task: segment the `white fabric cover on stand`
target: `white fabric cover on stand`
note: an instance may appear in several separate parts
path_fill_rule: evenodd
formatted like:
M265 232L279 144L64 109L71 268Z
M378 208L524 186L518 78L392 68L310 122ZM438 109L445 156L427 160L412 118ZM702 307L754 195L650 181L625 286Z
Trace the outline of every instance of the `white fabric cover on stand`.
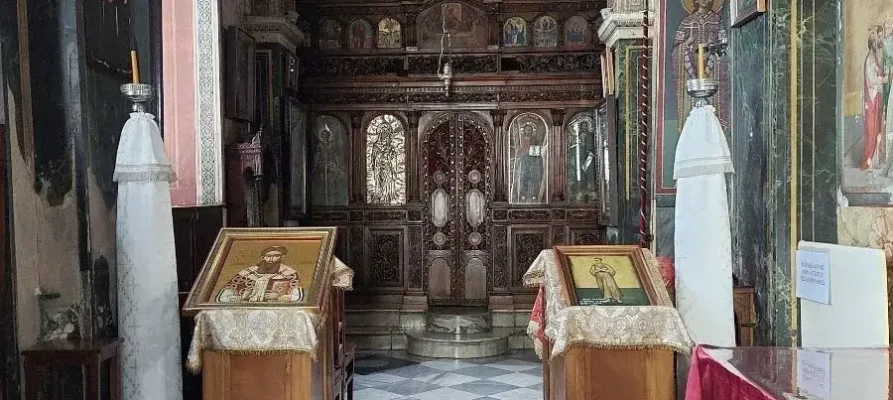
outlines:
M166 154L158 127L152 114L133 112L123 128L117 154L114 179L118 184L117 223L117 261L119 334L122 341L120 353L123 400L182 400L182 379L178 291L170 191L169 184L175 178Z
M676 151L674 177L677 181L675 216L675 265L676 305L695 343L727 347L735 347L735 332L733 308L733 289L731 255L731 237L725 173L733 173L730 153L726 139L712 106L702 106L693 108L685 124Z

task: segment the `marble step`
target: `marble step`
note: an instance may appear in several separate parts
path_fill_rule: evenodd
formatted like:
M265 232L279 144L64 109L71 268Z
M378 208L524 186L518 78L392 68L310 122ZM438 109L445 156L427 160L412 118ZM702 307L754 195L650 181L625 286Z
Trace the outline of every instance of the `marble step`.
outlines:
M481 333L459 334L429 332L425 331L406 331L407 343L406 351L413 355L432 358L443 358L460 359L494 357L504 354L509 350L509 338L512 334L512 329L496 328L489 332Z
M451 307L435 308L429 309L426 318L426 331L434 333L463 334L470 334L490 332L491 328L491 313L485 308Z

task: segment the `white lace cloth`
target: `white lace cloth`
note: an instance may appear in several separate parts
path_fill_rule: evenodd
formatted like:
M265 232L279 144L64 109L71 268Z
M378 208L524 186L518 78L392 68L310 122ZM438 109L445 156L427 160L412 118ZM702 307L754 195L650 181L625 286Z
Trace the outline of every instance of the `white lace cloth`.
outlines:
M733 172L731 158L725 136L711 106L693 108L686 122L677 148L674 175L677 180L675 219L675 265L676 305L694 341L698 343L724 347L736 346L733 306L733 290L731 256L731 238L725 174Z
M120 357L123 400L159 399L164 400L182 400L182 379L180 373L176 373L181 367L180 330L176 264L169 183L174 177L162 143L159 130L151 114L133 112L123 128L117 153L114 179L118 184L117 219L116 223L119 333L122 343L119 351Z
M322 316L304 309L283 307L258 309L242 308L210 310L201 311L195 317L195 326L186 365L191 372L200 373L202 366L202 352L207 349L228 353L247 354L294 353L306 353L315 358L319 342L318 333L325 320ZM351 291L354 272L337 258L333 256L332 271L332 286Z
M563 355L570 347L579 346L614 349L663 348L689 354L693 345L676 309L668 306L570 306L566 302L558 264L554 250L549 249L541 252L524 276L524 286L535 286L542 281L546 300L545 309L545 335L552 344L551 359ZM648 271L653 282L662 282L653 257L648 250L643 250L648 264ZM662 294L664 304L670 304L669 296L663 290Z

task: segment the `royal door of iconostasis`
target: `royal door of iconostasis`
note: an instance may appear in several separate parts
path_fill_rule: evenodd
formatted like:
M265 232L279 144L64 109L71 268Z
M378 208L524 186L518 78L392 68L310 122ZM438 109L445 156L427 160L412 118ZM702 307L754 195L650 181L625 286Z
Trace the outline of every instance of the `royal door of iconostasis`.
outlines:
M422 138L422 163L425 212L424 229L425 263L428 274L428 300L431 305L487 305L488 287L492 285L487 273L490 265L489 205L491 201L491 147L492 133L481 118L469 113L445 113L436 117L428 123Z

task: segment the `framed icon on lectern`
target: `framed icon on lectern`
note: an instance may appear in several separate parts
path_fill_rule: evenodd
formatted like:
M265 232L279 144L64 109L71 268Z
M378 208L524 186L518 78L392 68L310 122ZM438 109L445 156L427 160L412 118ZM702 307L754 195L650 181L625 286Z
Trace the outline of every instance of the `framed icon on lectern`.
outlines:
M336 235L336 228L225 228L221 230L191 291L183 309L184 313L193 313L201 310L216 309L282 307L293 307L306 308L316 311L323 307L327 287L330 283L332 254Z
M671 305L668 294L652 257L637 246L615 246L556 246L555 251L560 263L567 299L570 305L585 306L656 306Z

